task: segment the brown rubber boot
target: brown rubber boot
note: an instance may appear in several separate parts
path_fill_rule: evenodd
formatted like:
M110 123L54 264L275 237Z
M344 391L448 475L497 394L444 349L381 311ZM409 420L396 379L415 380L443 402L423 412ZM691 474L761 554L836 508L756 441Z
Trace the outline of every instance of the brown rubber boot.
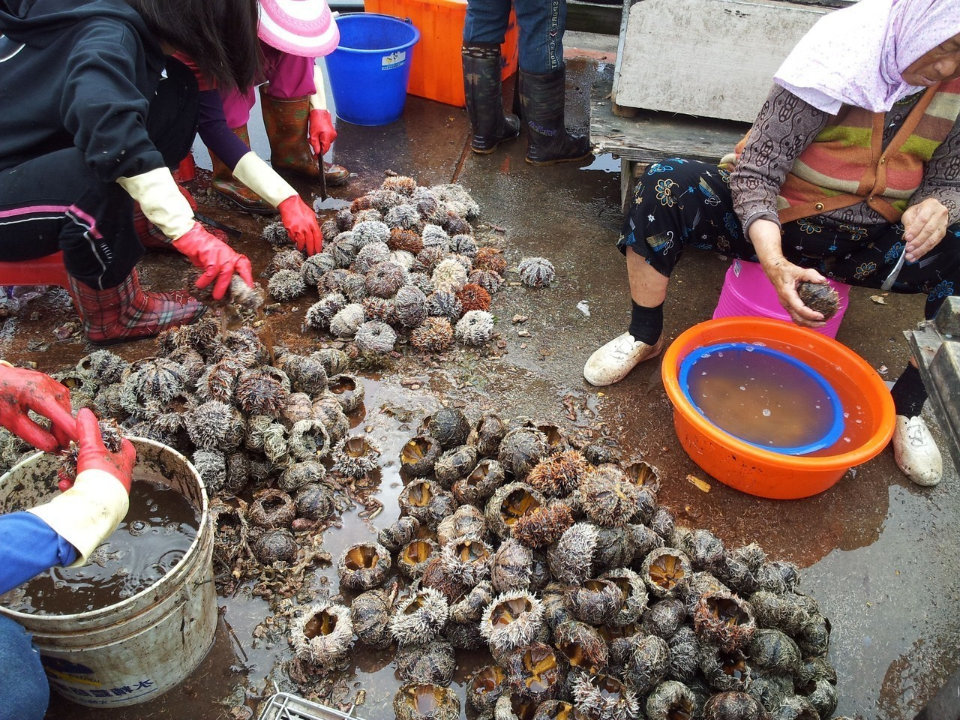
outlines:
M276 214L277 210L251 190L234 178L232 171L210 150L213 172L212 186L214 191L246 212L259 215L271 215ZM232 129L235 135L249 148L250 144L247 125Z
M317 159L313 153L308 141L308 120L310 109L309 96L287 99L273 97L265 91L270 84L260 85L260 98L264 122L271 149L271 164L275 169L289 171L319 181L319 169ZM349 177L349 170L340 165L324 162L324 174L327 187L343 185Z
M97 290L69 276L69 292L82 319L84 332L89 341L99 344L109 344L142 338L152 337L169 328L193 323L203 315L208 308L185 292L159 293L144 291L140 284L138 272L135 268L119 286L103 290Z

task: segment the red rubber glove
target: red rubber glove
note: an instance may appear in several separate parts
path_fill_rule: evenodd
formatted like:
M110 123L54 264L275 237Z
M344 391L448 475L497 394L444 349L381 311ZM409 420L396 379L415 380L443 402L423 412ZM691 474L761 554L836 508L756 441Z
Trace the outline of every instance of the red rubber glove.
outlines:
M193 227L172 244L196 266L204 271L196 283L196 287L203 289L215 281L212 297L220 301L226 293L234 272L250 287L254 285L250 261L247 257L236 252L225 243L207 231L198 223L194 223Z
M77 435L76 424L72 416L69 390L49 376L36 371L15 368L6 364L0 364L0 424L26 442L45 452L54 452L66 448ZM28 409L51 420L51 431L44 429L27 415Z
M284 227L286 228L290 237L300 251L305 253L309 256L319 253L323 246L323 240L316 216L312 209L306 205L298 195L293 195L280 203L278 207Z
M77 416L76 423L78 437L79 451L77 463L77 472L78 476L86 470L102 470L117 479L129 493L132 480L132 472L136 459L136 452L131 442L124 437L120 452L112 453L104 446L97 419L93 412L87 408L82 408Z
M326 110L316 109L312 109L309 113L308 123L309 131L309 142L314 152L317 156L321 156L327 152L337 137L337 133L333 126L330 112Z

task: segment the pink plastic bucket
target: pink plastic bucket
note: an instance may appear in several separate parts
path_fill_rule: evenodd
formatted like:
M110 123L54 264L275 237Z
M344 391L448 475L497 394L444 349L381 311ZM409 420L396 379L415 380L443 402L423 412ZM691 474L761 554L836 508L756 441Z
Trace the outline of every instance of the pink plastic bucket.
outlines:
M718 304L713 315L714 319L741 316L755 316L792 322L790 316L780 304L775 288L766 276L760 264L735 259L726 274ZM835 338L848 305L849 285L830 279L829 283L840 295L839 310L823 327L815 330L829 337Z

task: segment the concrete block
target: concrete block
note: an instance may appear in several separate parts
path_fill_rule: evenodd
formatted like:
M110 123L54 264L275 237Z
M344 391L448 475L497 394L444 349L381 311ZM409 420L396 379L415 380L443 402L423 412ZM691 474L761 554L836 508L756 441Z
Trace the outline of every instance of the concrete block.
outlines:
M960 340L960 297L949 296L938 311L934 321L938 332L942 335L947 335Z

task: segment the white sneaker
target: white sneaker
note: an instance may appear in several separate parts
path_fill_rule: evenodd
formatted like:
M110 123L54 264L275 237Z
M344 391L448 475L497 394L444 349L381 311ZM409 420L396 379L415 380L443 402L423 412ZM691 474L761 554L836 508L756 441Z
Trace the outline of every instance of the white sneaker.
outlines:
M911 418L897 415L896 425L892 441L897 464L904 474L917 484L923 486L936 486L942 479L942 456L923 418L919 415Z
M663 351L664 335L652 346L635 340L630 333L626 332L595 351L588 360L583 371L584 378L593 386L604 386L613 384L623 379L640 362L656 357Z

